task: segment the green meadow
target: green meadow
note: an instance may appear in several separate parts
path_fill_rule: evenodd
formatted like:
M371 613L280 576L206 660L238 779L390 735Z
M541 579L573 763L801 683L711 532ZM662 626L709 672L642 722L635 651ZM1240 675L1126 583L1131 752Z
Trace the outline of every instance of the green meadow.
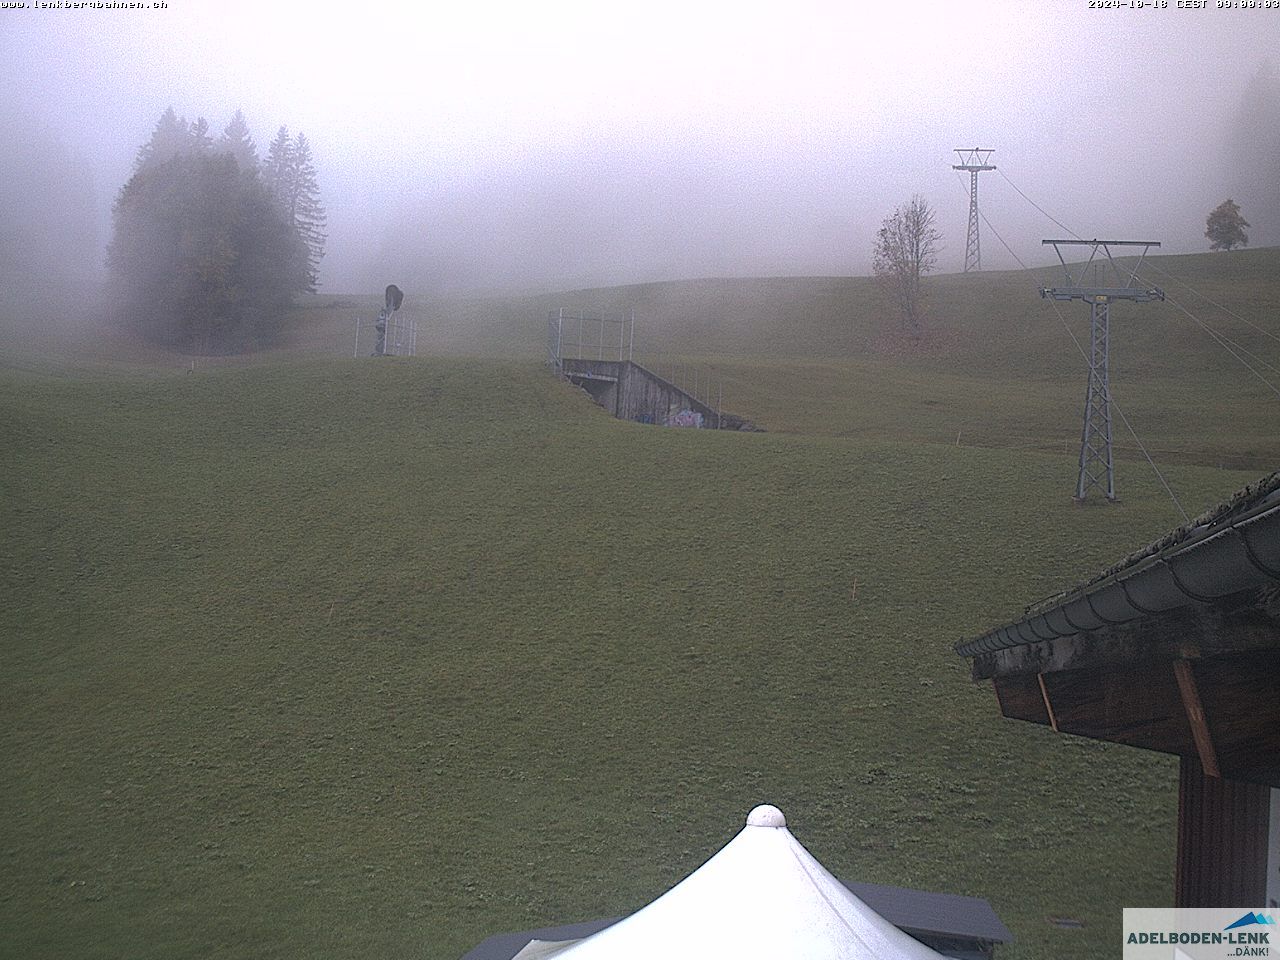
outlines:
M281 345L254 358L195 359L138 347L119 335L7 334L0 369L0 759L0 955L25 958L354 957L456 958L491 933L627 913L655 897L729 841L755 803L780 805L795 836L840 877L986 897L1015 935L1004 960L1119 956L1120 906L1171 902L1177 761L1001 719L990 687L974 684L952 645L1018 615L1025 604L1085 578L1183 520L1118 424L1120 504L1072 504L1084 365L1039 285L1041 272L932 278L929 324L919 341L901 336L867 279L706 281L445 303L406 303L420 319L419 358L351 359L352 316L376 308L367 298L323 296L299 308ZM1195 514L1280 462L1275 395L1168 303L1113 310L1113 392L1189 513ZM547 309L637 310L637 353L707 367L724 380L724 407L768 427L766 434L668 430L615 421L542 366ZM1174 299L1257 357L1280 364L1280 250L1157 259L1155 264L1263 329L1247 325L1168 282ZM1087 310L1064 304L1065 324L1087 337Z

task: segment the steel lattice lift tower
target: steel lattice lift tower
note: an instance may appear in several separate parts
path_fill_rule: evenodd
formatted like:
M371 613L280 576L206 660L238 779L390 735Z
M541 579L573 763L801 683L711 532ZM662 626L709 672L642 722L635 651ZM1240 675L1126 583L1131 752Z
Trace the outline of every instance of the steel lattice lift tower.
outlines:
M971 176L969 193L970 201L964 268L964 272L981 271L978 201L978 174L983 171L996 170L995 166L987 162L994 149L976 147L971 149L954 148L961 162L952 166L954 170L969 171Z
M1114 300L1145 302L1166 299L1162 289L1135 286L1138 271L1149 248L1161 246L1155 241L1072 240L1042 240L1043 245L1053 245L1064 270L1066 286L1041 289L1041 297L1060 301L1079 300L1089 302L1091 309L1091 343L1088 358L1089 370L1084 409L1078 479L1075 500L1081 504L1091 488L1105 483L1107 500L1116 501L1112 444L1111 398L1109 384L1109 303ZM1073 278L1059 248L1063 245L1084 245L1092 247L1089 259L1079 267L1077 277ZM1142 246L1142 254L1127 277L1112 258L1110 247ZM1114 286L1097 286L1100 249L1115 280ZM1082 285L1091 265L1093 269L1095 286Z

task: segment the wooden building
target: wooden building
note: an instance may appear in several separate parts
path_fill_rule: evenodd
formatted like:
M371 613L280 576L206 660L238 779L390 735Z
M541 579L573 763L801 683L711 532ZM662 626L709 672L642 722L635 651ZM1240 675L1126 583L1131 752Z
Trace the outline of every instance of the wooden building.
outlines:
M1280 472L1242 490L1228 502L1129 557L1080 586L1029 609L1023 618L956 645L957 652L972 659L974 680L991 680L1003 715L1068 733L1178 755L1180 760L1175 906L1280 906Z

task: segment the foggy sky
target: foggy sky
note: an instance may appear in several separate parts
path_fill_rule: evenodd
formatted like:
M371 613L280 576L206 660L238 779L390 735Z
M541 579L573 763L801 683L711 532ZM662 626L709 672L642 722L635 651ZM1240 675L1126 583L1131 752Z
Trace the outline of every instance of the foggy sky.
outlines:
M1280 224L1265 222L1250 205L1253 177L1232 160L1233 128L1248 81L1280 46L1280 10L1164 9L1090 10L1087 0L954 3L751 2L527 3L321 6L170 0L167 10L0 10L0 118L7 135L52 145L2 153L6 186L31 200L68 178L39 159L54 154L77 167L76 195L91 194L73 230L97 270L109 234L109 207L161 112L169 105L190 120L203 115L218 133L237 108L245 112L261 153L281 123L311 139L329 222L328 254L321 266L321 292L374 292L390 281L423 293L544 289L706 276L865 274L875 229L893 207L919 192L935 206L945 241L940 269L960 269L968 204L952 147L994 147L998 172L982 174L980 201L992 225L1027 263L1045 263L1039 240L1063 233L1016 193L1001 173L1082 236L1163 240L1166 252L1205 251L1204 215L1230 194L1253 223L1251 244L1280 243ZM33 231L31 202L0 208L3 232ZM983 267L1017 266L984 223Z

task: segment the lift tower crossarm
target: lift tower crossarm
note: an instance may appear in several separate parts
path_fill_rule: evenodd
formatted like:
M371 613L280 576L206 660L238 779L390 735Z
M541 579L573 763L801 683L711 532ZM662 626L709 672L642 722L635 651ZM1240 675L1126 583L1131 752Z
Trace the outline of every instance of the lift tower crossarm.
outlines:
M1164 298L1163 292L1156 288L1144 291L1134 288L1138 272L1149 249L1153 247L1160 247L1160 242L1149 241L1058 239L1042 240L1042 245L1053 245L1064 271L1067 285L1063 288L1042 288L1041 296L1060 300L1073 299L1089 299L1101 295L1116 299L1131 299L1144 302ZM1095 263L1100 249L1111 268L1116 281L1114 286L1106 288L1094 288L1086 286L1082 282L1089 267ZM1073 278L1060 248L1066 245L1087 246L1091 247L1089 259L1079 268L1078 278ZM1110 247L1142 246L1143 250L1132 270L1126 276L1112 257ZM1096 293L1088 292L1096 289Z
M1106 500L1116 501L1112 439L1111 398L1109 384L1109 305L1112 300L1147 302L1166 299L1163 290L1136 285L1138 272L1149 248L1161 246L1157 241L1059 239L1042 241L1044 245L1053 245L1063 268L1066 284L1060 287L1043 287L1041 297L1060 301L1079 300L1090 303L1091 341L1088 357L1089 373L1085 399L1077 486L1075 500L1082 503L1091 487L1105 485ZM1086 286L1083 282L1090 266L1103 263L1097 258L1100 250L1114 278L1113 286ZM1060 248L1068 246L1090 246L1090 258L1080 267L1077 277L1073 277ZM1142 253L1132 270L1123 271L1113 258L1110 247L1143 247Z
M953 169L960 170L993 170L997 167L988 163L990 155L994 152L994 148L954 148L960 161L958 165L953 165Z

